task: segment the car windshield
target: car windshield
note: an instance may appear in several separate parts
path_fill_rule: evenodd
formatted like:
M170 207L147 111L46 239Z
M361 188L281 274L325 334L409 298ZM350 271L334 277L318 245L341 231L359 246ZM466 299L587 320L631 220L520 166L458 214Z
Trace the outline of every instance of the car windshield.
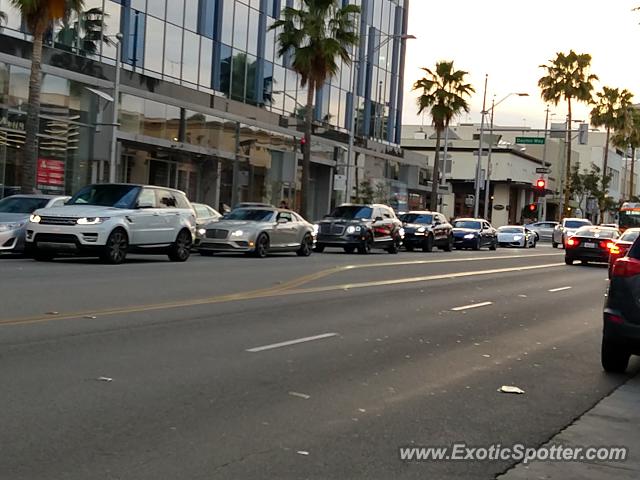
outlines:
M586 226L591 225L591 222L587 220L568 220L566 221L565 222L565 228L572 229L577 229Z
M224 217L225 220L237 220L248 221L263 222L270 221L273 216L275 212L273 210L261 209L252 209L245 208L241 209L238 209L231 212Z
M629 242L634 242L640 235L640 231L628 231L624 233L620 239L620 241Z
M29 214L40 208L45 208L49 200L45 198L23 197L8 197L0 201L0 213Z
M469 229L480 230L481 228L481 223L477 221L472 221L460 220L462 221L457 221L453 223L454 228L460 228Z
M406 223L420 224L424 224L431 225L433 222L433 216L428 214L414 214L408 213L410 214L405 214L400 217L400 220Z
M373 212L372 208L368 207L350 206L342 206L337 208L331 213L330 217L337 218L341 218L346 220L361 219L371 219Z
M578 230L575 235L576 236L590 238L596 238L611 239L616 237L616 231L612 229L600 229L596 227L583 227Z
M120 208L131 208L140 190L140 186L126 185L90 185L82 189L69 200L68 205L89 205Z
M500 227L498 230L499 233L518 233L522 234L523 232L523 228L519 227Z

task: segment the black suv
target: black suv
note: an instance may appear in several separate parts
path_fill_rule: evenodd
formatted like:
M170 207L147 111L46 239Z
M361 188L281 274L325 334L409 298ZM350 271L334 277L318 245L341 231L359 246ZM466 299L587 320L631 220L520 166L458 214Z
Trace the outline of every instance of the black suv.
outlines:
M327 247L334 247L343 248L345 252L352 253L357 250L361 254L368 254L374 248L384 249L393 254L397 253L402 242L402 224L393 211L389 206L376 204L345 204L338 207L329 215L317 223L317 237L315 250L320 253Z
M452 230L452 226L442 214L436 212L422 211L410 211L410 212L400 215L399 219L403 222L405 234L403 243L407 251L412 251L416 248L420 248L425 252L431 252L434 246L446 251L452 251L454 240Z
M611 277L603 315L604 322L601 357L602 365L606 372L622 373L626 370L631 354L640 355L640 303L638 299L640 295L640 238L634 242L626 257L616 260L611 271Z

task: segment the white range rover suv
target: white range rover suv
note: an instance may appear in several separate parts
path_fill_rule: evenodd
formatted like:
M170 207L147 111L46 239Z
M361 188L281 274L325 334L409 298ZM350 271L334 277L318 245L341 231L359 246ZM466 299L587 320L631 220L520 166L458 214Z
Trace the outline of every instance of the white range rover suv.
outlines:
M36 210L30 217L26 234L26 251L37 260L51 260L59 254L69 254L99 256L105 263L118 264L123 263L128 252L160 254L167 254L172 261L183 262L188 259L195 234L196 222L195 213L184 193L169 188L130 184L97 184L84 187L63 206Z

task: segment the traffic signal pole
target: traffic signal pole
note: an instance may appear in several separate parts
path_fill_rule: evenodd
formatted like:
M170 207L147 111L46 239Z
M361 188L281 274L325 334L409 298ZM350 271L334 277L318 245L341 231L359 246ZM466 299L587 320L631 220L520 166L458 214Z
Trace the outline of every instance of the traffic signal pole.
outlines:
M544 138L545 140L543 148L543 167L547 168L546 167L547 154L548 132L549 113L550 111L549 106L547 106L546 111ZM540 195L538 202L538 222L542 221L546 219L546 191Z

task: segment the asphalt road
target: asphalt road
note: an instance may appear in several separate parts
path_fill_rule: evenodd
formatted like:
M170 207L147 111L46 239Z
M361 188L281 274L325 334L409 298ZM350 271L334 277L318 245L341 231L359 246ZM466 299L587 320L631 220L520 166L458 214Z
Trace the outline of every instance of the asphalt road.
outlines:
M399 446L438 446L461 442L478 446L544 443L628 378L604 375L599 365L601 311L607 268L563 265L562 251L541 246L537 249L363 256L327 253L306 258L284 255L261 260L230 256L207 258L195 256L187 264L173 264L160 257L134 257L123 266L106 266L90 260L62 260L50 264L21 259L0 259L0 375L3 387L0 402L0 478L13 480L56 479L288 479L493 478L510 467L510 462L405 463L399 460ZM524 396L498 393L500 385L514 385L526 390ZM632 373L640 366L634 358Z

